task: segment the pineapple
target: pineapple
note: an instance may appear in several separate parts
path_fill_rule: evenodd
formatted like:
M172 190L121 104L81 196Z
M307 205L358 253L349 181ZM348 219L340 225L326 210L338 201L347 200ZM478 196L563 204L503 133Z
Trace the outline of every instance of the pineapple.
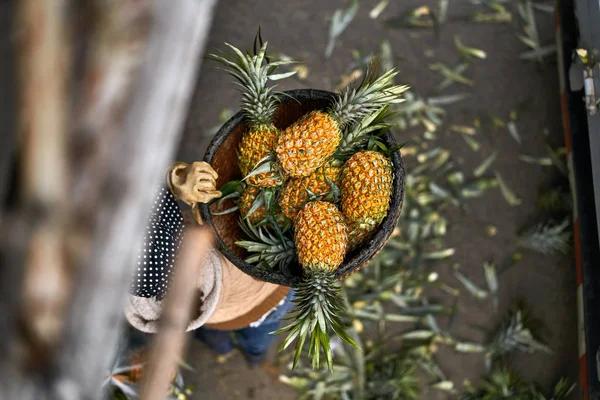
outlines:
M259 32L257 38L261 44L260 50L256 53L256 38L255 42L255 55L245 54L237 48L226 43L233 53L222 55L211 54L210 58L224 65L241 86L242 96L241 109L246 118L248 129L242 136L238 149L238 162L242 174L245 178L256 166L263 159L270 154L279 135L279 131L273 124L273 118L279 103L279 99L273 91L273 87L267 86L268 79L275 80L292 75L295 72L280 74L272 74L275 68L280 65L292 63L294 61L278 61L270 64L266 54L267 42L263 44ZM248 182L254 186L271 187L281 185L283 179L274 171L266 171L249 177Z
M293 322L275 333L289 332L280 349L284 350L297 338L293 365L295 366L301 354L306 338L310 335L309 355L312 355L313 368L318 368L320 364L320 350L324 350L328 367L332 370L332 360L329 333L330 328L347 343L358 346L345 332L340 316L344 309L339 287L335 283L335 271L343 261L346 251L347 232L343 216L334 204L321 201L307 203L298 214L294 222L294 239L299 262L304 274L302 283L296 288L296 307L297 313L293 318Z
M374 151L362 151L356 153L348 159L342 173L341 190L341 209L349 225L352 239L351 243L354 247L363 239L367 238L383 220L389 211L393 175L392 166L390 160L382 154Z
M289 179L282 188L279 198L279 204L284 214L292 220L294 219L301 208L310 200L311 194L318 196L327 195L333 189L330 184L331 181L336 187L340 186L342 163L338 160L333 159L328 161L311 174L309 176L293 178Z
M253 225L263 222L270 214L266 206L269 206L276 221L279 226L282 227L286 224L287 220L285 216L278 207L271 207L270 201L266 199L275 197L277 193L269 192L272 189L266 188L262 188L248 185L242 192L238 201L238 208L243 219L247 219Z
M299 119L280 134L276 142L275 151L278 160L285 174L293 177L308 176L324 163L336 150L342 138L342 132L347 126L364 118L387 104L402 102L401 93L405 91L407 87L394 85L392 81L397 72L390 70L378 78L373 63L367 72L366 77L357 89L348 87L327 111L313 111Z

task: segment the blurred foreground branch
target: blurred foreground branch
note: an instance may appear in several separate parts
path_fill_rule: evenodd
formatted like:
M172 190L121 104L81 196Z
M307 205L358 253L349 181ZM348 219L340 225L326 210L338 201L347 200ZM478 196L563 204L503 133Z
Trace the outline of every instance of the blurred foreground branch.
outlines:
M160 322L160 332L154 341L149 356L149 363L148 372L145 376L141 394L142 400L160 400L164 398L170 385L171 371L176 370L186 344L186 329L190 320L195 289L197 267L200 263L202 258L207 256L211 243L211 231L194 228L187 232L183 248L184 250L178 263L177 270L171 288L165 300L164 307Z
M216 0L124 0L116 2L93 0L87 2L23 0L19 7L17 28L20 77L20 174L17 189L21 195L16 205L1 211L0 274L2 313L6 323L0 330L0 393L10 399L95 399L116 346L122 319L122 305L133 267L133 253L141 234L151 201L148 195L159 181L177 146ZM71 66L80 61L81 53L72 51L68 37L75 20L89 22L89 36L72 38L84 43L82 76L73 83ZM79 119L68 118L67 112L72 109Z

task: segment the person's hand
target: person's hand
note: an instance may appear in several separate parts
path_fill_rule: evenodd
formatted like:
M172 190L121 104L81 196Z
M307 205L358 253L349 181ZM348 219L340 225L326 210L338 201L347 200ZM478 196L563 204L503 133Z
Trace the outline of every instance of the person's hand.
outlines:
M199 210L199 203L207 203L213 199L221 197L222 193L216 189L216 180L219 176L207 162L194 162L190 164L183 162L177 162L169 169L167 177L169 188L176 199L183 201L192 207L192 214L197 223L202 225L202 221Z
M216 180L219 176L207 162L194 162L190 164L182 162L178 162L169 169L168 176L169 187L174 196L179 200L183 201L189 205L193 205L197 203L206 203L213 199L218 198L222 195L220 191L216 190Z

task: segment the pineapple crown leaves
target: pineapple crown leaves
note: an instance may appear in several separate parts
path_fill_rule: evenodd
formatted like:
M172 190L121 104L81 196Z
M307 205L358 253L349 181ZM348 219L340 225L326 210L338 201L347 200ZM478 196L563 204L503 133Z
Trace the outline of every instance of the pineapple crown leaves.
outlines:
M532 353L536 351L542 351L552 355L552 350L537 339L533 332L533 325L527 316L524 310L518 309L509 316L507 321L501 329L496 332L486 346L486 362L489 370L495 361L508 354L514 352Z
M245 217L247 219L262 206L268 211L267 218L263 221L259 224L269 223L273 223L271 224L278 229L278 225L274 219L270 221L269 217L281 211L277 202L279 187L267 187L265 188L260 188L259 194L257 195L252 204Z
M272 178L276 178L279 177L282 182L284 174L282 169L278 162L274 153L270 153L258 161L254 169L243 178L243 182L252 177L263 173L272 172L278 173L276 174L278 175Z
M461 399L466 400L498 400L502 399L527 400L534 400L532 393L532 387L511 370L504 368L498 368L488 374L476 388L469 385L466 392Z
M547 396L532 383L526 381L520 377L513 371L504 367L495 369L486 376L477 387L467 384L467 391L462 398L464 400L497 400L501 399L530 400L566 400L571 393L575 388L577 384L570 384L566 378L561 378L556 384L551 395Z
M328 192L324 198L326 201L335 203L339 201L341 198L341 191L337 184L334 182L328 177L325 177L326 181L330 187L330 191Z
M376 111L384 105L400 103L405 100L400 95L409 88L406 86L394 85L393 79L398 73L395 69L391 69L379 77L377 60L373 59L368 67L363 80L357 88L352 88L349 86L341 92L339 97L331 108L330 112L332 116L339 124L341 128L360 120Z
M375 136L370 136L367 145L367 150L378 151L384 154L385 156L390 157L394 152L398 151L406 145L408 144L408 141L398 144L392 147L389 147Z
M235 180L226 183L220 190L222 194L221 198L213 199L207 203L208 207L215 203L220 208L225 200L232 199L236 199L240 197L246 185L241 181ZM238 210L238 205L222 211L212 211L211 214L214 215L223 215L228 214L234 212Z
M354 124L351 128L346 131L341 140L337 153L342 156L349 155L367 144L370 138L369 134L374 133L374 136L387 130L397 124L386 122L397 113L390 111L390 105L386 104L373 112Z
M566 400L571 393L576 387L576 384L571 384L568 379L563 377L556 384L554 388L552 396L549 400Z
M341 197L341 191L337 184L327 177L325 179L329 186L329 191L322 193L315 193L310 190L306 188L305 189L308 195L307 202L323 200L330 202L335 203L339 201Z
M518 242L519 246L533 250L543 254L548 255L558 252L566 254L570 248L571 232L567 230L570 225L569 219L564 219L562 222L544 221L526 230L519 235Z
M278 66L295 63L293 60L280 60L272 62L266 51L268 42L263 43L259 30L254 45L254 54L245 53L229 43L224 44L232 51L228 52L221 51L221 54L210 54L208 58L222 64L227 72L236 79L235 83L241 87L242 97L242 103L241 108L249 122L253 125L270 125L279 101L277 96L273 91L274 87L266 86L269 80L279 80L294 75L296 71L274 74ZM260 46L257 52L257 40Z
M250 240L238 241L236 245L245 249L251 253L256 253L249 256L245 261L260 266L264 267L284 269L293 262L296 258L295 246L292 240L280 234L273 234L261 227L255 226L248 222L241 220L239 225Z
M399 358L390 360L382 360L382 362L375 364L371 364L367 377L367 384L368 398L377 399L386 398L407 400L418 399L421 391L418 379L416 375L417 370L416 365L407 359Z
M541 211L549 213L558 212L569 212L572 208L572 197L570 192L562 188L554 188L550 190L539 194L537 199L537 203L538 207Z
M320 351L324 351L328 368L332 371L333 365L329 333L331 329L341 340L359 349L356 342L346 333L341 317L345 312L340 288L335 283L334 272L316 269L307 273L302 283L299 284L296 290L295 309L299 311L294 317L288 318L293 322L273 334L289 333L279 350L284 351L294 340L298 339L296 343L292 369L296 367L308 335L310 337L308 356L312 358L312 369L318 369L320 365Z

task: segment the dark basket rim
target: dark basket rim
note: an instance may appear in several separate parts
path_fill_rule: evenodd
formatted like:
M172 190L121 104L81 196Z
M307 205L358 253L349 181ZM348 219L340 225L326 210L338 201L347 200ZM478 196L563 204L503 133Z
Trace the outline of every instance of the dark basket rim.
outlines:
M391 159L394 172L390 210L380 225L372 238L347 255L343 263L336 271L336 279L342 279L363 267L378 254L388 241L396 226L401 213L404 193L404 168L400 152L396 151L391 155ZM300 277L291 277L258 268L246 262L240 257L231 251L220 237L214 226L212 216L207 204L200 204L200 213L205 225L210 226L214 234L218 249L222 255L243 272L257 279L279 285L293 287L297 286L301 281ZM214 157L216 151L225 140L234 127L243 122L245 116L239 111L225 122L215 135L208 146L203 160L210 164ZM317 100L333 102L339 95L329 91L317 89L295 89L283 92L282 102L290 101ZM389 147L395 146L397 142L389 130L380 135L383 142Z

